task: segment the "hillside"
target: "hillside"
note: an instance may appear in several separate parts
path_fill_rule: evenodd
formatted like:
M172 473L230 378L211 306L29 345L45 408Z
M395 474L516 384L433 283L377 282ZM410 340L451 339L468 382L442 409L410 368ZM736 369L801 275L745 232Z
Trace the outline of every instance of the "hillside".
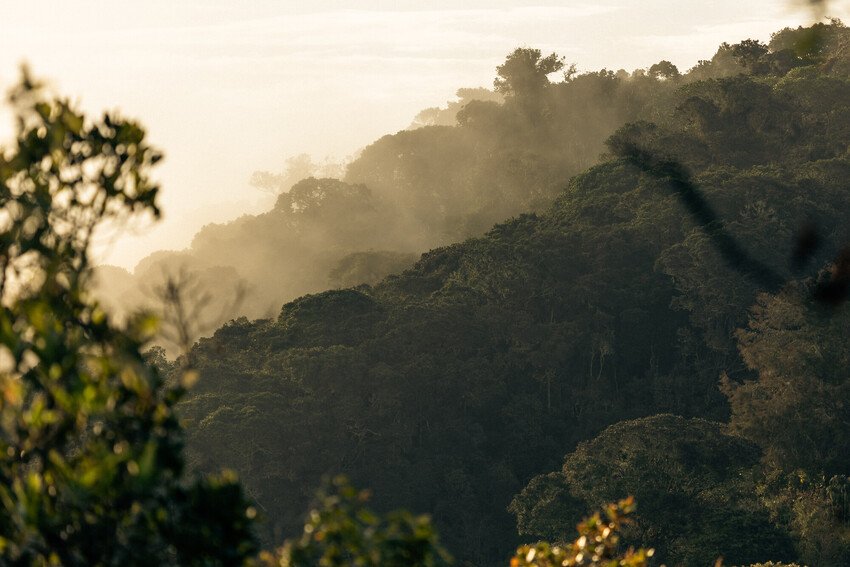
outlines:
M274 206L268 212L202 228L187 250L157 252L142 260L133 271L131 281L118 280L107 266L98 291L103 303L117 314L142 306L159 307L155 291L168 277L189 271L210 297L210 307L203 315L207 334L233 317L274 317L282 304L305 294L366 283L372 284L413 265L417 257L427 250L485 234L495 223L522 213L545 210L563 190L569 178L597 162L606 138L625 122L668 114L680 78L640 70L633 74L603 70L582 75L534 72L542 87L530 88L521 72L504 68L503 95L486 89L459 89L459 100L450 102L445 110L429 109L416 120L428 125L385 136L363 149L344 171L311 163L309 156L290 159L287 170L280 173L258 172L252 178L257 186L277 194ZM545 58L537 50L526 48L516 52L530 58L530 65ZM222 310L237 294L241 302Z
M847 28L837 23L814 28L820 43L795 51L812 30L782 30L768 46L748 40L719 52L684 75L660 63L643 74L591 73L556 83L513 83L504 102L469 103L458 116L459 126L429 126L380 139L349 167L345 181L306 179L281 196L273 212L202 232L191 253L208 248L227 258L230 244L273 282L283 270L306 270L311 283L287 293L315 291L341 256L367 249L403 254L471 237L427 252L409 269L380 281L296 297L271 318L231 320L192 350L202 377L181 409L193 468L235 468L268 520L266 538L277 542L294 534L321 475L343 472L374 491L382 508L404 507L432 515L444 542L462 565L502 563L520 538L550 537L611 494L609 489L638 490L671 506L649 502L630 537L647 546L660 537L660 560L691 565L717 550L729 563L803 559L838 566L848 555L848 513L830 508L850 469L850 433L845 405L815 402L847 398L846 314L811 306L807 292L817 281L847 273L838 249L848 241L850 118ZM637 168L623 148L636 148L679 165L735 241L787 282L781 290L765 289L717 251L709 230L687 210L665 177ZM328 256L309 257L309 269L252 247L256 226L278 250L292 233ZM618 449L613 426L659 442ZM624 474L655 467L671 476L668 486L647 486L647 476ZM398 248L386 248L376 226L399 230ZM733 534L766 533L741 546L722 546ZM801 231L815 233L820 244L799 252ZM681 542L701 533L697 556ZM786 485L795 473L807 475L799 487ZM783 393L782 384L800 385L799 394ZM664 515L675 504L683 511L673 520ZM811 365L812 350L830 364ZM616 486L603 481L615 473L624 477ZM785 428L805 432L797 437L780 435ZM241 277L262 277L236 265ZM697 526L707 507L714 516ZM787 365L767 363L782 354Z

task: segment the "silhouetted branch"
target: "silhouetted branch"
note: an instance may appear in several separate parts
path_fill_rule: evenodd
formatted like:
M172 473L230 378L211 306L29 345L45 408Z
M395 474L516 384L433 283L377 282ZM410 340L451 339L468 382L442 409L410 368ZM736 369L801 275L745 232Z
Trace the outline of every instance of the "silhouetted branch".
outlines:
M658 158L650 152L632 143L619 141L613 149L620 156L643 172L668 183L671 188L694 220L708 235L714 247L730 267L748 278L769 293L776 293L789 280L750 254L728 231L719 215L715 212L683 166L674 160ZM811 291L811 299L821 305L832 308L841 305L850 293L850 246L844 246L830 269L828 277L818 278ZM808 222L800 230L791 260L793 266L799 270L820 245L820 238L814 225Z

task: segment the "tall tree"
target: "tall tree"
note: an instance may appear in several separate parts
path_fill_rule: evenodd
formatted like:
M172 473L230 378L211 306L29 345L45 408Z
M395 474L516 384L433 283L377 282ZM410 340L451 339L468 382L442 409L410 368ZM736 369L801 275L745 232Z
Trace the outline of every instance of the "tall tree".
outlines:
M496 68L498 76L494 81L494 86L496 91L510 97L525 99L537 99L542 91L549 85L548 75L560 71L564 66L564 58L559 56L554 52L543 58L539 49L529 48L518 48L506 57L506 62Z
M758 378L738 383L726 378L722 382L722 389L729 398L732 410L731 425L743 435L753 440L763 448L765 462L773 468L791 472L800 469L816 476L826 473L828 477L850 471L850 409L846 402L850 394L850 381L846 372L850 359L847 337L850 330L850 314L845 309L829 317L807 303L807 286L795 283L776 295L761 295L752 310L748 327L737 332L738 344L744 361L750 369L758 373Z

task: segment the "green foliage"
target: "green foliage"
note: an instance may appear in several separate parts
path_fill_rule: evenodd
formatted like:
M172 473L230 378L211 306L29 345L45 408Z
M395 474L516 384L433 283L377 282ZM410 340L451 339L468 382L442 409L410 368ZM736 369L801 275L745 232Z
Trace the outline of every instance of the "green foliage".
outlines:
M344 183L319 178L317 167L304 155L290 160L284 175L260 174L256 183L287 198L290 187L302 195L317 192L323 199L310 201L309 214L297 214L283 203L268 213L244 217L223 225L210 225L198 234L190 250L151 257L139 265L131 286L124 282L100 286L112 309L141 302L150 282L181 263L196 272L217 304L228 304L240 285L247 289L239 313L229 310L209 314L218 326L236 315L273 318L280 305L306 293L316 293L330 287L375 283L404 265L370 260L341 275L339 266L373 249L407 256L485 233L494 223L525 212L544 212L573 176L598 163L606 139L625 123L646 120L662 126L681 126L673 111L679 108L691 135L671 138L673 154L689 168L723 164L741 167L795 159L793 152L808 152L802 159L841 157L850 114L842 101L842 83L846 83L847 29L838 22L778 33L761 60L767 70L756 77L738 63L732 51L752 40L721 46L712 61L677 77L678 72L664 60L639 73L606 70L568 75L561 81L545 73L557 67L562 58L530 48L515 49L500 67L533 94L503 101L488 90L460 89L460 100L437 125L382 137L345 168ZM794 50L811 32L820 42L814 51ZM798 112L812 101L815 112ZM456 114L461 126L452 128Z
M771 468L790 472L800 469L814 475L825 473L827 477L850 470L850 412L845 402L850 394L850 384L845 370L850 362L850 350L847 343L850 314L845 310L832 314L824 314L806 302L806 285L792 285L776 296L761 295L752 310L748 327L738 331L737 336L742 357L749 368L758 373L758 378L739 383L724 377L721 388L729 398L732 410L731 425L743 435L757 442L763 448L765 461Z
M850 525L847 521L846 513L848 500L847 479L843 474L827 480L823 477L811 477L803 471L787 473L776 469L767 473L759 484L758 492L775 522L785 528L794 537L798 558L801 563L828 567L845 565L850 554Z
M521 546L510 562L511 567L563 567L585 565L603 565L607 567L646 567L654 553L652 549L640 549L636 551L632 548L618 555L619 532L624 524L629 523L628 515L636 509L634 498L630 497L615 504L609 504L605 509L606 520L602 519L599 512L595 512L593 516L584 519L577 527L580 537L564 548L543 543Z
M341 567L352 565L367 567L430 567L447 564L452 560L438 543L436 533L427 516L412 517L407 511L391 512L382 518L367 508L368 492L355 490L344 477L337 477L332 482L325 482L325 488L318 495L320 502L318 508L311 511L302 536L296 540L287 541L279 551L274 561L282 567Z
M520 534L551 538L560 543L576 518L608 501L616 494L630 493L643 503L632 524L624 530L624 538L634 544L654 546L660 561L687 566L703 565L721 556L734 563L744 563L766 558L786 559L793 557L790 539L769 522L768 513L755 494L755 483L749 472L757 462L758 450L753 444L727 433L722 425L697 419L687 420L670 414L614 424L592 440L581 444L565 460L561 471L536 477L512 503L510 509L517 517ZM739 540L734 535L743 532L750 534L750 539Z
M242 565L255 549L248 507L235 480L229 477L184 481L180 431L174 408L184 389L166 389L156 368L146 363L140 348L151 336L157 322L145 316L132 320L126 328L117 328L87 295L90 278L88 247L93 233L102 222L119 220L132 211L158 214L155 199L159 188L149 179L149 170L162 156L147 145L141 126L109 114L93 123L65 101L48 99L26 74L10 97L18 120L16 146L0 153L0 208L3 220L0 239L0 377L0 561L5 565Z
M777 295L761 295L751 311L749 326L736 334L741 354L748 367L757 373L757 377L739 382L724 376L720 388L728 396L732 411L730 425L762 447L766 476L760 487L760 495L775 519L794 536L800 560L813 565L843 565L850 552L850 524L848 520L848 488L846 478L850 437L846 404L848 384L845 370L848 362L847 328L848 312L826 312L807 301L809 284L791 283Z

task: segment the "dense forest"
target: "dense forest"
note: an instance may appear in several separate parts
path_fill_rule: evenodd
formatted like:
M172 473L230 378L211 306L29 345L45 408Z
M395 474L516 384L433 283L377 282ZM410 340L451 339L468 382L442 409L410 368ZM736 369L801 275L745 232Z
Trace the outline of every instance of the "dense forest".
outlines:
M605 141L622 124L642 119L652 120L670 111L679 73L668 63L630 74L606 71L576 75L568 68L563 81L551 83L549 76L562 71L563 62L556 56L542 57L535 49L520 50L502 66L496 90L459 88L457 101L420 112L409 129L382 138L360 151L358 157L346 165L315 164L308 155L289 158L285 172L255 172L250 181L258 188L278 194L270 211L204 227L185 251L157 251L141 261L131 273L113 266L100 266L99 298L112 312L123 313L139 307L157 307L158 291L168 278L192 273L192 283L209 296L209 306L199 314L208 333L235 316L275 317L283 303L309 293L379 281L412 266L422 252L486 233L494 224L521 213L542 212L555 201L569 178L597 162ZM722 52L706 65L721 75L738 72L737 63ZM539 67L529 77L524 66Z
M846 565L850 554L850 429L847 410L848 314L817 294L846 284L850 161L850 31L839 22L775 33L770 43L727 44L685 74L664 60L644 71L576 73L560 57L517 48L497 70L496 89L505 100L470 101L457 110L456 125L431 125L383 137L348 166L344 180L307 178L281 194L272 212L203 230L189 253L200 259L208 246L242 277L274 280L287 270L312 283L281 292L337 287L291 300L272 318L231 320L190 351L202 377L179 408L187 431L190 466L197 470L235 469L265 518L263 539L276 543L296 533L320 477L341 472L375 492L379 506L428 512L458 563L502 564L521 541L564 541L583 514L632 493L640 504L626 540L655 548L658 563L704 566L721 554L729 564L798 560L813 565ZM705 204L697 213L666 176L634 162L634 148L658 161L674 162ZM718 232L775 277L770 286L718 246ZM436 245L407 270L379 279L409 261L409 253ZM316 246L300 253L308 268L289 258L292 248ZM157 353L164 372L174 365Z
M104 564L241 565L259 549L282 545L280 565L409 563L475 565L546 565L543 543L510 559L519 546L544 540L569 549L577 522L613 501L634 496L608 508L610 523L601 529L592 517L579 528L606 549L568 564L597 564L607 555L611 529L622 530L622 547L654 548L653 564L683 565L795 563L822 566L850 565L850 315L843 305L850 285L850 192L850 29L836 21L775 33L768 45L752 40L720 46L714 56L684 73L665 60L643 70L578 74L557 55L519 47L496 70L495 91L460 90L460 103L421 112L412 128L378 140L347 166L342 179L307 177L286 188L287 172L257 176L281 191L271 212L205 228L188 251L151 256L133 273L154 288L169 269L194 270L192 284L165 286L185 352L176 360L159 345L141 354L157 323L150 317L129 314L123 332L109 322L108 269L91 274L86 249L96 222L135 209L156 211L156 192L145 173L159 158L137 125L107 116L94 126L63 103L30 102L36 89L26 77L17 95L22 114L17 153L0 154L5 245L1 328L4 398L0 411L0 553L7 564L85 565L107 541ZM198 290L206 289L218 309L242 289L244 300L214 333L195 342L185 313L199 314ZM339 495L313 496L324 479L341 474L372 491L375 513L364 510L361 494L338 480ZM97 276L105 310L86 297ZM430 521L387 511L398 507L430 515ZM620 565L645 565L641 549ZM315 559L324 544L334 561ZM243 489L222 468L237 471Z

